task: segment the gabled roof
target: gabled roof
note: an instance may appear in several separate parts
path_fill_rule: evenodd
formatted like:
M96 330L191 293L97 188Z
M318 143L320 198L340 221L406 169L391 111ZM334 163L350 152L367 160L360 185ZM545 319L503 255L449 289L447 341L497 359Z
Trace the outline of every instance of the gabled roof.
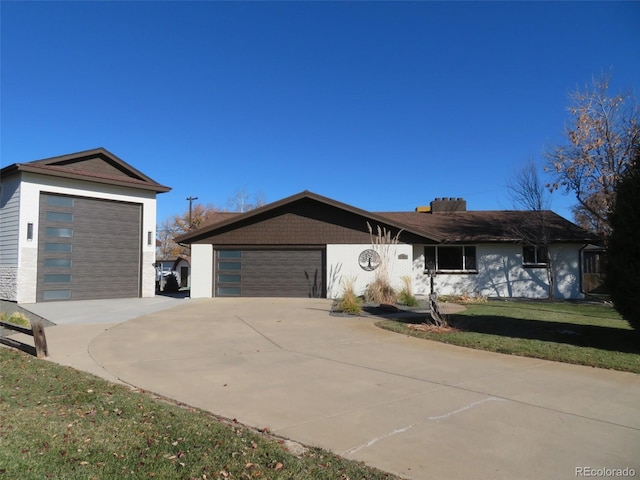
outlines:
M394 220L398 223L408 225L419 231L423 230L431 232L441 239L441 243L492 243L521 241L526 230L531 231L530 238L535 236L534 230L544 227L549 242L558 243L598 243L596 236L551 211L514 211L463 211L440 213L402 212L385 212L378 215Z
M244 213L230 214L220 221L205 226L201 228L176 237L174 240L178 243L192 243L215 233L216 231L229 226L237 222L244 221L295 203L306 199L337 208L369 219L373 222L383 224L420 236L432 241L440 241L435 237L430 235L425 228L420 232L414 230L411 226L398 224L395 220L387 218L317 194L306 190L299 193L280 200L249 211Z
M3 168L0 172L0 176L4 177L19 172L28 172L51 176L95 182L154 191L158 193L169 192L170 187L163 186L122 160L104 148L98 148L90 150L24 163L16 163Z
M542 223L547 231L548 241L555 243L598 243L597 237L551 211L462 211L437 213L415 212L369 212L308 191L304 191L297 194L248 212L222 215L213 223L175 238L177 243L193 243L213 235L217 232L234 224L292 204L304 199L308 199L362 216L374 223L386 225L412 234L425 239L429 243L459 244L466 243L489 243L522 242L522 230L539 228Z

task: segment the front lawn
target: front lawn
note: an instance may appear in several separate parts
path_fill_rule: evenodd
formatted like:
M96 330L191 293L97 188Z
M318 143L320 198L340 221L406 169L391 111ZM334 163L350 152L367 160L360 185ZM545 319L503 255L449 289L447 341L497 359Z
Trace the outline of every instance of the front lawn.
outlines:
M377 323L380 327L400 333L426 339L444 342L466 347L575 364L640 373L640 333L632 329L612 307L601 304L564 302L524 301L490 301L486 303L469 304L466 311L448 316L451 329L443 331L423 331L413 328L411 322L416 320L384 320Z
M352 479L389 480L397 477L315 448L304 451L304 447L248 428L233 421L226 421L206 412L164 401L144 392L113 384L88 374L0 346L0 478L28 480L106 479L261 479Z

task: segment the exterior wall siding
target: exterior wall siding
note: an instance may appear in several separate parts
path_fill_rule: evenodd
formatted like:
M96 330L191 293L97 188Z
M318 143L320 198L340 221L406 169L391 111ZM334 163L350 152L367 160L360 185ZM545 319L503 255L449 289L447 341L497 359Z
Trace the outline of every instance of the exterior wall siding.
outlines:
M39 203L40 193L44 192L126 202L141 203L143 212L141 244L143 261L142 272L142 297L151 297L155 295L155 270L153 266L155 259L156 213L156 203L155 192L104 184L98 184L85 181L46 176L23 172L20 193L20 230L25 232L27 223L34 223L34 235L33 240L28 241L25 235L19 235L19 269L17 291L17 302L22 303L36 303L39 215ZM151 232L152 244L147 243L148 232Z
M525 268L522 264L522 245L496 244L494 245L480 245L476 247L478 273L444 274L437 274L434 279L434 291L441 295L460 295L483 296L495 298L548 298L548 284L545 268ZM556 283L555 288L555 297L561 299L570 299L581 298L579 278L580 272L579 245L551 245L550 252L553 259ZM414 293L425 295L430 294L430 278L424 272L424 245L415 245L413 255L413 275Z
M363 250L372 248L371 244L358 244L354 245L334 244L326 246L326 256L327 260L326 272L327 298L340 298L344 291L343 287L345 281L353 280L355 291L359 295L364 293L368 284L372 282L381 271L382 266L372 271L367 271L361 268L358 261L358 257ZM391 284L396 290L400 290L404 287L403 276L412 277L412 245L397 244L395 245L377 246L373 249L378 251L383 262L386 260Z
M367 221L363 217L345 212L339 214L329 209L324 211L316 206L313 219L303 211L271 212L267 215L251 219L244 224L235 225L227 230L222 229L217 233L195 243L231 246L270 246L285 245L308 246L323 246L329 244L362 244L371 242L371 236L367 229ZM321 217L326 213L326 218ZM371 226L376 229L376 224Z
M18 263L18 253L20 201L20 175L15 175L7 181L3 180L1 185L0 206L0 266L10 266L17 267Z

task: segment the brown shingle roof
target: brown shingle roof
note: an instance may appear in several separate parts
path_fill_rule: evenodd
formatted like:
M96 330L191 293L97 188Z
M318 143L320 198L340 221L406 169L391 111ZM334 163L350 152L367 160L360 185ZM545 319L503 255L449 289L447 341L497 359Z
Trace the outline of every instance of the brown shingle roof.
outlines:
M523 239L517 234L526 228L533 229L539 228L540 222L538 215L542 214L542 218L548 232L549 241L556 243L597 243L597 238L593 235L551 211L538 212L526 211L466 211L435 213L413 212L368 212L311 192L305 191L254 210L240 214L236 213L220 212L213 222L195 231L179 236L175 240L180 243L189 243L204 239L223 227L229 227L243 220L273 209L294 203L305 198L352 212L367 218L373 223L385 222L408 233L423 238L425 242L446 243L474 243L517 242Z
M556 243L570 243L597 242L597 238L593 235L555 213L551 211L538 212L532 211L462 211L442 213L401 212L379 212L378 215L406 225L433 237L439 238L442 243L475 243L514 242L522 240L521 232L526 229L533 230L544 227L548 233L549 241Z

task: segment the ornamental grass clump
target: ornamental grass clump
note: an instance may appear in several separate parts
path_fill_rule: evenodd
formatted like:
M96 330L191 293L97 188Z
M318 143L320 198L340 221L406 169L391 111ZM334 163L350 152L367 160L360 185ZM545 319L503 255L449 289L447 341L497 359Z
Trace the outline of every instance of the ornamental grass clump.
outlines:
M356 315L362 312L362 300L355 292L355 285L356 277L349 277L342 280L343 289L343 296L337 306L338 310L347 313Z
M404 286L398 295L398 303L409 307L413 307L418 306L419 303L415 297L412 292L412 284L410 276L403 276L402 279Z
M367 288L365 293L365 297L368 302L384 304L395 304L398 300L398 295L385 277L377 277L374 281L367 285Z
M380 256L380 263L375 272L375 278L367 287L365 294L366 300L370 302L384 304L395 304L398 300L398 294L392 286L389 278L392 267L391 263L393 258L392 247L399 243L399 239L400 231L393 237L390 231L377 225L377 231L374 235L372 226L367 222L368 229L370 234L372 247Z
M0 321L2 321L16 325L26 328L31 328L31 324L29 319L21 312L15 312L7 316L6 312L0 312Z

